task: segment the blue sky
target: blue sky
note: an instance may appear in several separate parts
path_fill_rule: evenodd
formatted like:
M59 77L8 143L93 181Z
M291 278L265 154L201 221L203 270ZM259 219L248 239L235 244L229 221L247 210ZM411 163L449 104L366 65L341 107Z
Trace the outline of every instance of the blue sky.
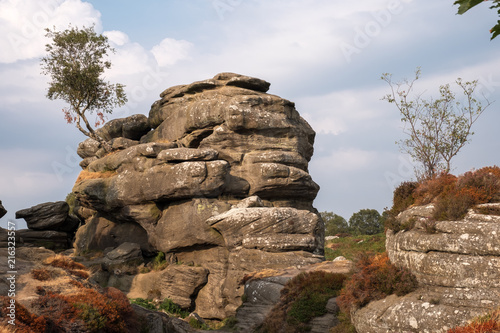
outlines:
M143 1L115 0L86 1L78 0L0 0L0 198L9 212L0 222L1 227L14 218L15 211L44 202L62 200L69 193L80 170L75 152L79 142L86 138L72 126L65 123L61 110L65 103L46 100L47 78L41 75L39 61L44 54L44 27L95 26L97 31L106 34L117 52L111 59L114 66L107 74L108 80L125 84L130 103L116 110L110 119L139 113L148 114L150 106L163 90L171 86L209 78L220 72L229 71L262 78L272 83L269 92L295 102L296 108L317 132L315 151L310 167L311 176L322 187L314 204L321 211L332 211L348 219L353 213L365 208L382 209L391 205L393 188L401 181L412 179L413 173L408 157L400 153L395 141L403 138L399 114L395 108L379 99L388 92L388 85L379 79L383 72L393 73L395 78L411 77L416 67L422 67L422 76L415 89L436 96L440 84L453 83L458 76L468 80L479 79L481 91L491 100L497 100L476 123L472 140L454 160L454 174L489 165L500 165L499 97L500 85L500 40L489 41L489 30L498 18L485 3L459 17L454 1L411 0L362 0L354 2L331 0L147 0Z

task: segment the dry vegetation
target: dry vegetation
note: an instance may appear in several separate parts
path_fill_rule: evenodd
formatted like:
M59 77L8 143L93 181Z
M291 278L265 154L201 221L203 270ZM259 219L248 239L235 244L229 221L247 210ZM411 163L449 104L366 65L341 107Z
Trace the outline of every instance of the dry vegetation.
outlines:
M347 314L354 308L362 307L373 301L382 299L392 294L400 296L407 294L415 290L418 286L417 280L408 270L399 268L390 263L387 253L374 255L364 254L357 259L355 273L347 280L338 299L339 305L343 312Z
M448 330L448 333L495 333L500 332L500 308L495 310L488 314L475 319L469 324L465 326L455 328Z
M69 332L138 332L136 319L129 301L122 292L114 288L107 288L100 290L88 282L89 273L85 266L61 255L57 255L44 260L42 267L38 266L31 270L29 276L35 285L31 288L37 297L31 297L30 301L16 303L16 317L15 322L16 332L22 333ZM7 303L11 299L1 296L0 301L3 305L1 311L5 311ZM0 325L5 323L5 313L0 314Z
M433 218L436 220L458 220L464 217L468 210L479 204L500 202L500 167L494 166L468 172L458 177L447 173L443 173L431 179L425 180L418 183L414 182L404 182L394 191L393 206L387 213L386 227L398 232L401 228L395 219L398 214L413 205L423 205L431 203L435 204L435 210Z
M75 180L75 184L85 180L96 179L101 179L110 178L116 175L116 171L95 172L91 172L87 170L82 170L78 176L76 182Z

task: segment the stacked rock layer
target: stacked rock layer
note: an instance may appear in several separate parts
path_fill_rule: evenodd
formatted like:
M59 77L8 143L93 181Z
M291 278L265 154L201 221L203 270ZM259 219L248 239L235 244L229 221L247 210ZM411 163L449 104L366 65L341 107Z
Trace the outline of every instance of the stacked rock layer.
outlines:
M144 256L153 255L159 251L164 252L169 261L178 263L158 272L137 275L122 283L121 289L136 297L143 297L153 290L162 298L169 297L182 306L196 311L203 318L224 318L234 314L241 301L243 290L240 281L244 274L266 268L281 268L315 263L323 260L324 224L312 203L319 189L308 174L308 163L312 155L315 133L294 107L292 102L266 93L270 84L264 80L223 72L212 79L166 89L161 95L161 99L153 104L149 116L137 115L108 122L99 132L115 150L109 154L91 139L82 142L78 149L83 170L73 188L77 206L75 210L84 223L76 233L76 249L81 253L115 248L125 242L138 244Z
M460 221L432 221L433 205L414 207L400 214L397 218L402 225L416 224L412 230L395 233L391 230L387 231L386 247L391 262L398 266L408 268L416 277L420 286L416 291L402 297L392 296L372 303L356 312L353 317L357 331L361 333L405 332L435 333L446 332L451 328L464 325L474 318L500 306L500 244L498 236L500 235L500 215L483 213L488 212L500 212L500 204L484 204L474 208Z

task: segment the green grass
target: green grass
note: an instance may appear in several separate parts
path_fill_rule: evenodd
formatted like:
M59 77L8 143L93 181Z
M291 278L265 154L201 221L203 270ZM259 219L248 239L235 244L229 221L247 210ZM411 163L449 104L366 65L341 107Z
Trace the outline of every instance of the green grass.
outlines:
M349 260L353 260L357 257L359 253L373 252L374 253L381 253L385 251L385 240L386 238L384 233L373 235L367 235L351 236L335 239L330 241L326 241L325 246L325 256L326 260L332 260L339 256L342 256Z

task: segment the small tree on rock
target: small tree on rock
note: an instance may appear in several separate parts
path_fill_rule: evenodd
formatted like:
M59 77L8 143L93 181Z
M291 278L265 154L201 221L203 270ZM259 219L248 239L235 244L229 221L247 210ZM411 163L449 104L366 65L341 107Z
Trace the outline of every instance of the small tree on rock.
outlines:
M402 152L407 153L417 162L421 164L421 168L416 168L417 179L425 179L433 177L441 172L448 173L451 169L451 161L470 140L470 136L473 135L472 126L491 103L485 98L485 107L474 95L479 81L464 82L459 78L455 81L465 96L465 103L456 100L456 95L451 91L449 83L440 87L440 97L436 99L425 100L419 95L412 97L414 82L420 78L421 70L417 69L413 80L405 80L394 83L391 74L385 72L380 78L388 83L392 92L382 98L395 105L400 112L404 126L404 132L409 138L398 142Z
M67 123L75 123L76 127L85 135L99 142L105 150L110 151L111 147L105 140L96 133L87 118L87 114L91 114L95 112L97 117L95 127L104 123L104 113L112 113L114 107L123 106L127 100L123 85L106 82L103 77L104 71L110 68L111 64L106 58L109 52L115 52L108 43L107 37L96 34L93 27L81 29L74 27L62 31L46 29L46 36L53 41L45 46L48 55L41 60L42 68L42 73L51 77L47 94L49 100L62 99L70 105L63 110Z

